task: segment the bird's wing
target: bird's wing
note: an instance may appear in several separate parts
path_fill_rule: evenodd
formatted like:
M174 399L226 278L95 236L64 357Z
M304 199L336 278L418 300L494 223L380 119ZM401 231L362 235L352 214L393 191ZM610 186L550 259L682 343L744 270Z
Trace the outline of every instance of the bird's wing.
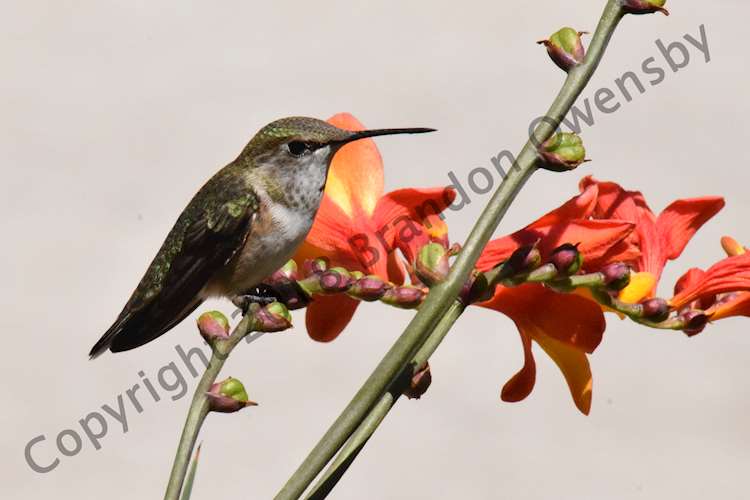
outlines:
M175 225L137 288L116 321L91 350L90 357L96 357L108 348L113 352L125 351L143 345L166 332L192 312L203 300L198 294L206 284L242 247L251 229L252 221L257 210L257 199L252 192L234 192L237 188L218 189L209 182L193 199Z

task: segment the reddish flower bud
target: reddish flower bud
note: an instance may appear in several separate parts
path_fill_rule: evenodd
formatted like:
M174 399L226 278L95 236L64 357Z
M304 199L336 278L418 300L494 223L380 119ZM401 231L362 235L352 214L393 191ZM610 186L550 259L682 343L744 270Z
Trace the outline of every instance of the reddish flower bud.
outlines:
M339 293L348 290L352 283L351 277L347 270L340 268L333 268L320 274L319 279L321 290L328 293Z
M249 400L247 393L242 383L237 379L230 377L225 380L212 385L209 391L206 395L209 403L209 410L214 412L229 413L236 412L248 406L255 406L258 404Z
M539 150L539 156L541 160L540 168L557 172L571 171L585 161L586 152L580 137L574 133L562 132L554 135L544 142Z
M689 338L697 335L703 331L707 325L709 317L702 311L698 310L688 310L682 314L680 318L684 325L683 331Z
M432 378L429 364L427 363L423 368L415 373L411 378L409 386L404 389L403 394L410 399L420 399L425 393L431 384Z
M582 266L583 262L583 257L578 248L578 244L575 245L567 243L560 246L553 251L550 260L557 270L560 275L569 276L576 274Z
M604 284L609 290L618 291L622 290L629 284L630 280L631 271L630 267L623 263L614 263L608 265L604 268L601 271L604 280Z
M623 8L626 12L633 14L647 14L656 12L660 12L666 15L670 14L664 7L666 0L621 0Z
M274 285L280 283L286 283L290 281L295 281L299 279L298 267L294 260L289 260L284 266L276 271L263 282L270 285Z
M291 316L287 307L283 304L279 302L275 302L257 310L254 314L256 322L256 331L269 332L276 332L286 330L292 326L291 320Z
M513 252L508 260L504 264L510 270L511 276L532 271L541 265L541 255L536 244L532 245L527 245L520 247Z
M432 286L443 281L447 275L450 268L448 250L442 245L438 243L429 243L421 248L416 259L415 270L417 277L428 286Z
M398 286L386 290L381 299L382 302L397 307L407 309L413 309L420 305L425 295L424 291L418 287L406 286Z
M745 254L748 250L742 246L742 245L732 238L728 236L721 237L721 244L723 248L729 257L741 255Z
M378 300L382 297L389 285L377 276L370 275L359 279L349 288L348 293L358 299L369 302Z
M651 298L640 303L643 309L643 316L644 318L657 323L667 320L671 311L667 301L661 298Z
M579 32L569 27L565 27L552 35L549 40L542 40L536 43L544 44L550 57L556 65L566 72L584 61L585 53L581 39L581 35L586 32Z
M218 311L211 311L203 313L198 319L197 324L198 328L201 335L209 344L217 340L228 338L230 334L229 332L230 328L229 322L225 315Z
M323 257L319 258L305 260L303 264L303 270L305 276L310 276L316 274L324 272L328 267L328 259Z

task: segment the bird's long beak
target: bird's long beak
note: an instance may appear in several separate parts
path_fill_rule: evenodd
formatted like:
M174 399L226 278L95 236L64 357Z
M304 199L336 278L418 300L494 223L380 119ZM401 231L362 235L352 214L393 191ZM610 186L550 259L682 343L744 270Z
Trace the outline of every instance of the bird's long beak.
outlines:
M366 138L385 135L408 134L416 134L432 132L436 131L436 129L428 128L394 128L390 129L376 129L354 132L343 140L335 141L331 145L340 147L347 143Z

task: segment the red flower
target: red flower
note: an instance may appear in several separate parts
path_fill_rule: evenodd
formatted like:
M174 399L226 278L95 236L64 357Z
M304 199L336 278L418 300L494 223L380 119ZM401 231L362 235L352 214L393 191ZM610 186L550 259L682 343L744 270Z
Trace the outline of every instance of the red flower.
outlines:
M323 199L311 230L294 258L300 264L307 258L328 257L332 265L377 276L399 284L404 282L406 269L398 251L412 263L417 249L432 239L447 239L447 228L438 215L455 199L455 191L445 188L419 189L402 189L383 195L383 167L380 155L373 141L366 139L347 144L336 154L332 162ZM306 324L309 335L317 341L331 341L339 335L350 321L360 302L340 294L335 296L316 296L306 310ZM341 113L327 120L337 127L350 130L364 130L363 126L352 115Z
M649 207L641 193L636 191L627 191L614 182L600 182L589 176L583 179L580 184L582 191L595 184L599 191L593 216L598 219L617 219L635 223L635 230L631 236L632 242L640 248L640 256L633 262L634 268L638 273L631 278L631 285L621 292L620 299L629 302L634 303L653 295L667 261L678 258L689 241L698 229L723 208L724 200L720 197L706 197L676 200L656 216Z
M556 247L565 243L579 244L578 248L584 257L584 269L595 270L612 261L629 261L637 258L639 254L638 249L626 239L635 227L633 223L621 220L588 220L594 211L598 197L598 187L594 184L584 189L582 193L520 230L502 238L494 240L488 244L477 262L477 268L481 271L487 271L506 259L520 246L537 243L544 260Z
M681 277L675 288L675 296L670 300L670 304L673 308L678 310L695 303L698 308L705 309L708 317L713 321L732 316L750 316L750 252L730 238L723 238L722 243L729 256L715 264L707 270L691 269Z
M557 293L539 284L527 284L511 288L499 286L491 300L478 305L502 312L513 320L519 330L524 350L524 367L506 383L500 396L504 401L517 402L529 395L535 384L536 371L531 342L536 342L556 363L565 377L576 405L583 414L588 414L591 403L592 379L587 353L591 353L599 344L606 326L602 310L599 304L581 295ZM490 242L480 258L478 266L480 270L488 270L507 258L518 246L537 243L543 258L548 257L552 250L565 243L580 243L578 248L583 256L585 269L595 270L612 261L632 260L638 257L638 251L626 241L635 227L631 222L612 220L587 220L594 210L599 187L593 185L584 189L583 193L519 231L505 237Z

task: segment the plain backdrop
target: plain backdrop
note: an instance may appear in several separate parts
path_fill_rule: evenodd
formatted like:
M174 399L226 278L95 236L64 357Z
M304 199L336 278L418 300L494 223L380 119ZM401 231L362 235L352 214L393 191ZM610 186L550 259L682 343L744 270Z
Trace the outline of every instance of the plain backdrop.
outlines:
M175 400L157 382L158 369L177 358L173 345L199 346L193 317L145 348L89 361L85 353L116 316L182 208L201 184L238 153L257 128L289 114L325 117L348 110L369 127L432 126L440 132L427 136L376 140L385 161L386 188L445 185L451 170L461 180L503 149L519 150L530 119L544 112L565 77L534 42L567 25L592 32L605 1L242 2L3 1L0 10L0 232L3 410L0 414L0 490L4 498L160 498L190 398ZM538 379L534 393L521 404L501 403L499 388L522 364L522 349L513 324L496 312L471 310L461 319L432 360L434 383L421 401L399 401L331 498L528 499L747 498L745 476L750 465L750 339L746 320L726 319L692 340L679 333L657 333L611 317L604 341L591 359L594 376L593 408L588 418L576 411L558 368L537 349ZM696 236L679 261L668 266L661 289L667 296L676 277L690 266L707 266L722 256L718 238L727 233L750 245L747 156L748 116L747 22L750 6L742 0L668 2L673 16L626 17L585 97L601 87L613 87L623 105L615 114L596 113L596 124L582 131L592 162L569 174L538 173L531 179L497 232L513 231L576 193L578 180L587 173L643 190L655 211L679 197L725 195L728 206ZM282 485L394 341L412 314L375 304L362 307L345 333L334 344L316 344L306 336L302 313L294 314L298 328L237 349L223 373L242 378L258 407L233 416L211 415L202 435L203 453L193 498L270 498ZM80 454L65 458L55 448L56 435L67 428L82 431L78 420L105 404L116 407L118 395L141 380L141 370L162 397L158 404L141 389L142 414L127 403L128 433L113 420L97 451L84 436ZM656 44L698 35L704 24L712 61L690 47L690 63L626 103L613 81L630 69L645 80L640 64L650 56L666 69ZM472 204L449 215L452 240L462 241L489 196L472 195ZM34 473L24 460L24 445L40 434L48 439L33 449L39 463L62 460L52 473ZM204 306L231 313L231 304L218 302ZM180 364L192 392L195 381Z

